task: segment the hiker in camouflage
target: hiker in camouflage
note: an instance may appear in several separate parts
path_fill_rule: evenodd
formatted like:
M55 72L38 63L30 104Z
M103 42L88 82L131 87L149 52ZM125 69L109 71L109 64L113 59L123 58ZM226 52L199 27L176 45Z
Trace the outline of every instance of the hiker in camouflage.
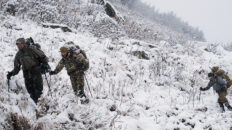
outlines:
M213 71L209 73L208 76L210 79L210 80L206 88L202 88L201 86L200 90L203 91L205 91L209 89L213 86L213 88L217 93L219 97L218 100L219 105L224 113L224 110L225 112L224 105L230 110L232 110L232 108L229 103L226 97L227 95L227 90L230 86L231 80L227 79L223 78L225 77L229 78L228 76L224 76L226 75L223 70L221 70L217 67L213 67L212 70ZM227 80L229 81L227 83L226 79Z
M14 61L14 69L10 72L8 72L7 77L7 79L9 79L13 76L18 74L20 70L20 69L22 65L23 74L25 82L25 85L28 92L35 103L37 104L38 100L42 93L43 87L43 83L42 76L41 72L48 69L49 68L48 61L48 60L45 54L40 50L38 50L34 48L29 47L26 43L26 41L24 38L20 38L16 40L16 44L19 50L16 55Z
M70 77L71 83L72 83L72 87L75 94L77 96L82 98L82 97L86 98L86 96L84 92L84 72L83 67L86 63L86 59L83 55L82 53L77 53L79 54L73 53L72 54L68 48L69 47L61 47L60 49L60 53L61 51L62 58L57 65L55 70L50 72L51 75L57 74L58 73L65 67L67 71L67 73Z

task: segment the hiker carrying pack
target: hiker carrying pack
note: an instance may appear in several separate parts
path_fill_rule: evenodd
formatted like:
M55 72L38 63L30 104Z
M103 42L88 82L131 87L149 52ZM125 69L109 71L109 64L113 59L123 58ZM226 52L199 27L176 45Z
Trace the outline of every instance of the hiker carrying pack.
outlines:
M34 50L41 54L44 53L41 49L41 48L40 44L34 42L34 39L33 41L32 37L25 39L25 46ZM47 63L42 63L44 62L40 60L42 59L38 59L39 61L40 66L41 70L41 73L44 74L47 72L50 72L51 68L50 67Z
M232 80L230 78L224 70L218 68L220 67L217 66L215 66L211 68L211 72L212 70L211 74L212 72L215 76L219 76L226 80L227 84L227 88L230 88L232 84Z
M36 48L34 48L28 44L24 38L20 38L16 40L16 44L18 48L18 51L15 57L14 62L14 69L7 74L7 79L9 79L13 76L18 74L21 69L23 70L23 74L25 81L25 85L28 92L35 103L37 103L38 99L41 95L43 90L43 83L42 76L41 72L43 72L43 69L46 69L50 68L48 64L48 59L44 52ZM42 69L41 67L42 64Z
M82 54L85 58L85 63L81 63L80 67L81 66L83 67L81 67L83 71L87 71L89 68L89 59L87 57L86 53L81 49L80 48L78 45L76 45L71 41L66 43L65 42L64 47L67 47L68 51L70 54L71 55L76 54L74 55Z
M217 67L213 67L211 70L213 71L209 73L208 76L210 80L206 88L204 88L200 87L200 90L203 91L209 90L212 86L213 88L217 93L219 98L218 99L219 106L220 106L223 112L225 111L224 106L224 105L230 110L232 110L232 108L229 103L226 97L227 95L227 90L229 86L228 86L228 83L230 83L230 82L231 80L227 77L229 76L225 76L225 74L224 70L222 70ZM229 82L225 81L228 80ZM232 84L229 84L230 85Z
M36 43L34 43L34 39L33 41L32 37L28 38L27 38L25 42L25 43L28 47L37 49L41 51L42 51L41 48L40 44Z
M80 47L73 44L75 43L71 42L68 42L70 43L67 43L63 46L60 49L60 53L61 51L62 58L59 62L54 71L51 71L50 74L53 75L57 74L65 67L67 71L67 73L70 77L71 82L73 90L75 95L81 98L86 98L83 100L88 101L84 92L84 71L88 70L89 66L89 59L88 61L86 54L79 48Z

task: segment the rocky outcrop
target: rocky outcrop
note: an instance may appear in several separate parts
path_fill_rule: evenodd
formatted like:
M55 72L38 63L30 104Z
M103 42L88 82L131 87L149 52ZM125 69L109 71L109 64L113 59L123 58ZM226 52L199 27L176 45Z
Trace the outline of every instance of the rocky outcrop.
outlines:
M133 55L139 57L137 58L142 59L149 60L150 59L147 54L143 51L133 51L132 53Z
M72 30L68 27L64 25L54 24L43 24L41 25L45 28L50 28L55 29L59 28L64 32L72 32Z

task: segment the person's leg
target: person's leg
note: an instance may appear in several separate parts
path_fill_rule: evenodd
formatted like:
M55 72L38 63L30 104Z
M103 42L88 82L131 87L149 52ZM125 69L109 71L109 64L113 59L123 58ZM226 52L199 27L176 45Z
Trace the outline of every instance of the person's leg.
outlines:
M78 96L78 86L76 80L76 76L72 75L71 74L70 78L73 90L75 95Z
M225 109L223 103L219 102L218 102L222 112L225 112Z
M77 87L76 88L78 91L78 95L81 99L81 103L84 104L89 103L89 100L86 96L84 90L84 74L82 73L77 73L76 77L75 75L75 80Z
M225 105L228 109L228 110L232 111L232 107L230 106L229 102L226 102Z
M79 96L82 97L86 97L85 93L84 92L84 75L82 74L78 74L76 77L76 82Z
M25 85L28 92L33 101L35 101L36 98L34 92L33 84L32 79L25 79Z
M227 91L223 92L222 91L219 95L221 96L219 96L222 103L223 102L228 109L231 110L232 110L232 108L229 103L226 97L227 95Z
M34 94L35 96L33 89L33 81L32 76L29 71L24 71L23 74L24 74L24 78L25 86L29 94L33 101L35 100Z
M221 92L218 92L218 103L223 113L225 110L224 106L225 100L226 100Z
M42 76L40 72L37 72L33 74L33 86L34 90L32 91L34 91L35 103L37 103L39 98L41 97L43 89L43 83Z

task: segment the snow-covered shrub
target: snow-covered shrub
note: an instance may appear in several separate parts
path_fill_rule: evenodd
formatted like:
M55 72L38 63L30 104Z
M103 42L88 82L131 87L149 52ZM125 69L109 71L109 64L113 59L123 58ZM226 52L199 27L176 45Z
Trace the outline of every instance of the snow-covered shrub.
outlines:
M31 124L30 123L29 119L25 118L27 117L21 116L20 116L16 113L10 113L12 112L8 113L6 120L6 126L5 124L4 129L9 130L22 130L31 129L33 128Z
M230 43L225 44L224 43L223 48L228 51L232 51L232 42Z
M216 44L208 44L207 49L207 51L211 52L216 53L216 50L219 45L219 43L214 43Z

